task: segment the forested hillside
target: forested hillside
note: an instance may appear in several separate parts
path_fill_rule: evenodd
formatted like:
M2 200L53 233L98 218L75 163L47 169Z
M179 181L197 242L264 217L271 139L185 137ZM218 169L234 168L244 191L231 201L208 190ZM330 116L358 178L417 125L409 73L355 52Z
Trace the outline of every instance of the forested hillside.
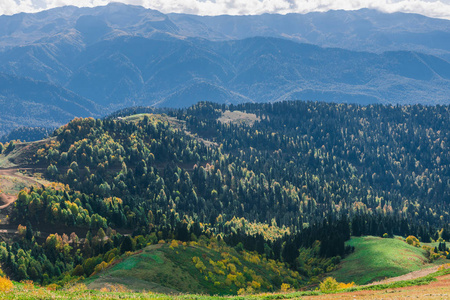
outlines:
M240 251L255 251L265 258L283 262L302 277L301 282L315 283L321 274L334 270L339 260L354 249L343 244L350 236L373 235L388 237L414 235L424 242L450 238L450 159L449 146L450 106L394 106L372 105L366 106L293 101L268 104L246 104L231 106L202 102L186 109L155 113L154 109L144 107L120 111L105 119L76 119L56 130L53 136L40 145L27 166L41 169L47 179L61 183L22 190L11 212L10 221L14 224L22 224L22 237L16 247L2 244L1 255L7 262L4 266L7 273L20 279L30 278L45 283L56 282L72 276L87 276L97 272L124 252L142 248L159 240L203 241L205 245L222 241ZM66 232L66 236L54 235L41 242L35 231L48 230L48 223ZM5 160L14 152L15 143L7 143L1 147ZM271 278L272 289L281 289L282 278Z
M260 222L266 222L275 219L277 224L302 228L304 223L313 223L328 215L337 213L351 216L359 212L377 212L396 217L412 218L419 214L419 221L437 226L447 221L448 177L448 107L395 107L373 106L369 107L297 102L286 102L272 105L249 105L230 108L254 113L262 119L252 127L221 123L216 120L228 107L205 103L172 114L185 123L188 130L214 143L207 147L203 141L191 137L157 116L144 116L134 122L110 119L100 120L78 119L59 129L55 141L37 153L37 161L49 164L48 174L80 191L99 194L104 197L117 196L134 205L145 203L146 209L165 210L168 201L177 213L198 216L203 223L220 215L227 219L237 216Z

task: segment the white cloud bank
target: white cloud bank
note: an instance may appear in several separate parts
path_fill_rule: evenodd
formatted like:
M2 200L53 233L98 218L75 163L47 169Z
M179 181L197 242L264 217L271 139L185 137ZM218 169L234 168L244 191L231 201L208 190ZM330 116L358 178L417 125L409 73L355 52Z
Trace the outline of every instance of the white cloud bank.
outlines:
M387 13L398 12L416 13L432 17L439 18L450 19L450 0L118 0L114 1L108 0L0 0L0 15L5 14L9 15L21 12L35 12L61 6L70 5L91 7L105 5L111 2L120 2L128 4L139 5L149 8L158 10L164 13L176 12L203 15L218 15L223 14L238 15L272 13L305 13L313 11L322 11L342 9L347 10L354 10L364 8L376 9Z

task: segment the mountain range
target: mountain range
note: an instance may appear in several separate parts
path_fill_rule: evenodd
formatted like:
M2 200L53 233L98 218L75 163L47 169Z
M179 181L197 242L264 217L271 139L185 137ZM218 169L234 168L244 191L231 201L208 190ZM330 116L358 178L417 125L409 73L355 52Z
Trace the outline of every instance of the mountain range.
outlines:
M408 104L448 104L450 92L450 21L403 13L388 14L366 9L355 11L331 11L324 13L246 16L200 16L181 14L166 14L136 6L114 3L106 6L91 8L64 7L33 14L21 14L0 17L0 100L4 108L0 113L0 135L18 126L57 126L75 117L100 116L117 109L129 106L187 107L199 101L206 100L222 103L265 102L300 99L364 104L373 103Z

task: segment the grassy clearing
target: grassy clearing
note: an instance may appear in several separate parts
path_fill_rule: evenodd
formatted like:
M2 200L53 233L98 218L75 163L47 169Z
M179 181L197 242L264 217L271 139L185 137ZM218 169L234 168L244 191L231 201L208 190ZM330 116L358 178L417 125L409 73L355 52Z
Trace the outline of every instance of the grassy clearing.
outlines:
M442 276L450 273L450 268L421 278L407 280L372 286L355 287L335 294L324 294L318 291L295 291L280 293L271 293L266 289L260 289L258 294L252 295L230 296L219 296L223 294L236 294L238 288L232 284L224 284L228 271L224 268L225 276L219 276L215 271L209 261L217 262L228 256L227 263L233 263L237 269L235 275L242 271L245 276L244 268L250 269L268 281L275 272L261 262L254 263L246 259L231 248L209 248L195 244L172 246L168 244L150 245L141 251L127 257L121 262L110 267L104 271L64 290L50 291L45 288L39 288L31 289L25 285L16 285L14 290L0 295L0 299L125 299L203 299L208 300L231 299L241 300L248 299L297 299L312 296L331 298L338 297L346 293L375 293L381 290L428 285L436 282L436 276ZM337 277L338 281L355 281L352 276L367 276L366 281L376 277L397 276L396 272L402 274L410 271L396 269L392 270L386 270L394 260L401 268L419 269L425 261L422 250L408 245L404 242L396 239L384 239L373 237L353 238L350 242L360 253L356 252L344 260L343 267L332 275ZM193 261L194 257L200 258L206 268L201 273ZM344 280L335 275L340 272L346 272ZM382 260L375 267L371 260ZM358 275L353 270L359 270ZM211 280L211 275L217 279ZM227 252L233 256L223 254Z
M177 243L152 245L97 274L88 278L84 282L89 289L95 289L99 290L106 286L120 285L131 291L151 291L157 293L168 293L172 295L182 293L202 293L212 295L235 295L241 293L252 293L279 290L283 282L287 286L300 286L299 282L303 280L299 274L286 268L284 264L270 260L266 260L257 254L245 252L239 253L234 249L225 245L208 247L194 243L184 244Z
M360 285L387 278L399 276L414 271L422 269L427 262L424 250L409 245L403 241L398 239L385 239L377 237L354 237L347 243L355 248L355 252L343 260L339 269L329 275L334 277L340 282L354 282Z
M224 123L230 123L238 125L247 124L245 125L254 126L252 125L256 122L261 120L260 119L256 114L243 112L239 111L230 111L226 110L228 111L223 112L221 117L217 119L219 122Z
M367 286L362 286L358 287L358 286L347 289L346 292L350 291L359 291L374 290L372 291L381 290L406 287L426 285L431 283L437 281L436 277L444 276L450 274L450 268L445 268L443 269L428 275L418 278L407 280L398 281L384 284L371 285Z
M185 126L184 122L177 119L173 117L170 117L165 114L160 114L142 113L144 114L139 114L127 116L121 119L127 122L137 123L141 121L146 117L148 117L150 121L151 122L155 123L162 122L168 122L172 127L178 129L182 131Z
M157 114L143 113L141 114L132 115L121 118L121 119L126 121L129 122L138 123L138 122L143 120L146 115L150 120L154 121L157 120L161 120L162 116L162 115Z
M31 159L35 154L38 148L42 145L52 140L51 138L44 140L35 142L25 143L20 142L15 144L14 148L11 152L0 154L0 208L4 208L16 200L18 192L26 187L29 187L33 185L45 185L50 183L41 177L42 173L36 173L32 174L29 170ZM4 216L0 216L1 220L0 221L5 221Z
M44 185L50 183L43 179L37 177L25 175L21 173L17 172L10 172L9 174L1 175L2 174L0 171L0 186L3 193L12 195L16 195L23 189L30 186L40 184Z
M192 262L192 257L205 255L206 249L202 248L190 247L175 250L168 247L168 245L153 245L146 248L140 253L130 256L120 263L100 274L89 278L85 281L89 289L99 289L108 284L120 284L131 290L136 291L150 290L157 293L167 293L174 294L182 292L186 293L207 292L209 289L207 283Z
M176 267L172 261L166 259L164 253L158 250L158 245L154 245L146 248L140 253L129 257L120 263L101 273L92 277L88 278L85 282L90 289L100 289L108 285L122 285L127 289L134 291L150 290L159 293L177 293L178 291L193 292L197 289L201 290L196 281L183 273L181 269ZM175 285L178 289L170 288Z

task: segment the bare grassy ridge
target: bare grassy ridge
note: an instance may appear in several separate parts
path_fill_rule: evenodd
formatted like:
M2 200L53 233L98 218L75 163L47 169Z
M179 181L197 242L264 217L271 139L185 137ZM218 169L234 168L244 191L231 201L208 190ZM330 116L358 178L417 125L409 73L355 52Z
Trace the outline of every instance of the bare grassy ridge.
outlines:
M219 122L224 123L230 123L238 125L243 125L243 124L247 125L252 126L255 122L260 121L260 118L253 113L248 113L240 111L231 111L227 110L222 113L222 115L218 120Z
M28 143L17 143L12 151L6 154L0 154L0 209L4 209L16 200L19 192L24 188L36 185L38 186L50 184L49 182L41 177L41 173L35 173L44 171L29 164L31 159L35 154L38 148L43 144L49 141L50 139L40 141ZM1 216L0 215L0 220L4 221Z
M215 147L219 145L216 143L200 137L198 135L191 132L187 130L186 125L184 120L180 120L174 117L167 116L166 114L156 114L144 113L142 114L138 114L125 117L121 119L127 122L137 123L147 117L153 122L167 122L174 129L183 132L188 136L193 138L202 143L208 146L213 146Z
M48 138L43 140L34 142L23 142L15 143L14 149L11 152L7 153L0 154L0 168L28 167L29 167L38 149L40 149L44 145L50 142L56 138Z
M42 179L40 176L27 173L26 169L19 169L14 168L10 169L0 169L0 210L8 206L16 200L19 192L24 188L34 186L38 186L50 184L47 180Z

